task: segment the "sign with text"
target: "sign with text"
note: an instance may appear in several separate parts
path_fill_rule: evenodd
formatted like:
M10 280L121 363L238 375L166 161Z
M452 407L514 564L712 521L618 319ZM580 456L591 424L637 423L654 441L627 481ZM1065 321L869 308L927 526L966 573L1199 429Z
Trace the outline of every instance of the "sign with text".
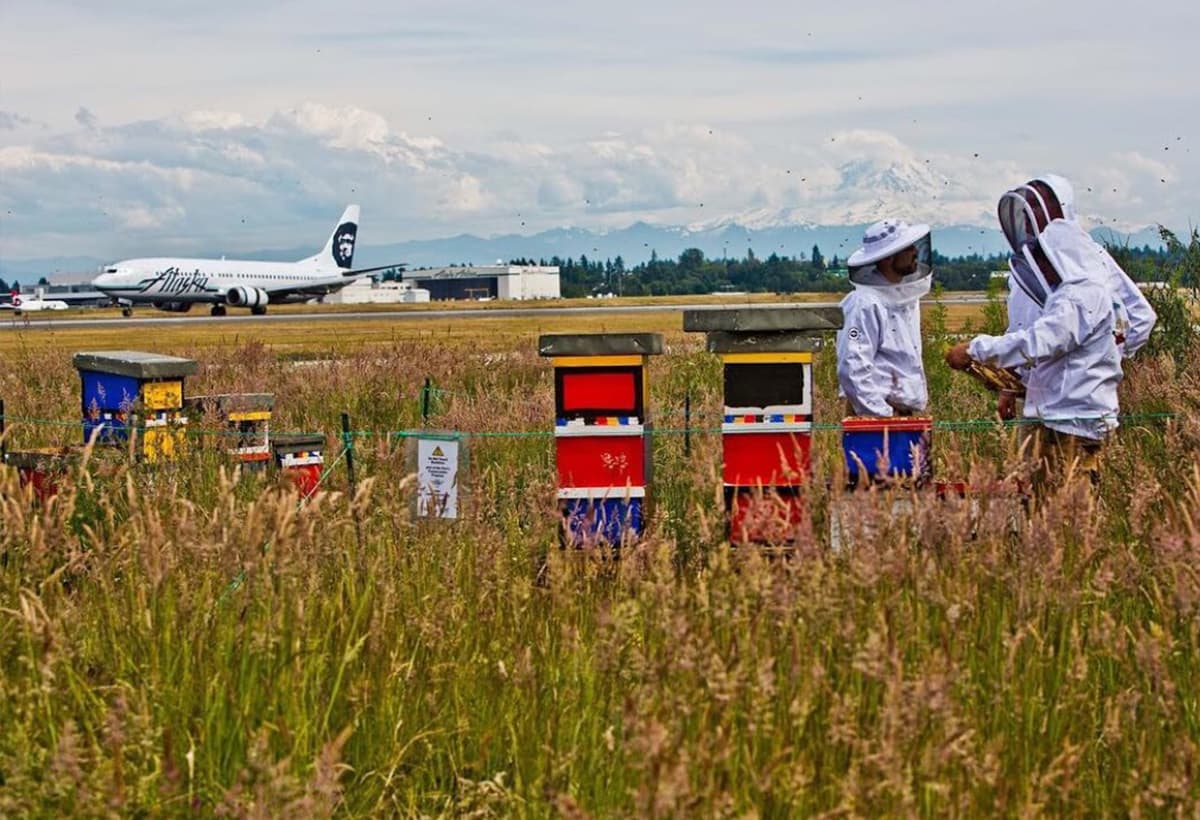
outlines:
M458 517L458 503L459 441L440 439L417 439L417 516L454 519Z

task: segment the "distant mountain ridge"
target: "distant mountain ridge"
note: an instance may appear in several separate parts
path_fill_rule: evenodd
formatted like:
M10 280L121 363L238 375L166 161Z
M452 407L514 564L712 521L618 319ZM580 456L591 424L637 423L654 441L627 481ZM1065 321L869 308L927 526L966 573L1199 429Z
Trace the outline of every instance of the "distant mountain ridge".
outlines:
M488 237L465 234L442 238L359 246L354 259L356 266L369 267L404 261L410 268L468 264L484 265L519 258L533 259L568 258L611 259L621 255L627 267L648 260L653 252L660 258L674 258L688 248L700 248L708 258L743 258L749 250L762 259L772 254L808 257L816 244L827 261L844 259L858 247L866 224L814 225L788 221L789 214L775 213L745 220L756 227L733 221L690 226L659 226L639 221L621 229L602 231L568 227L557 228L530 235L510 234ZM0 278L10 281L46 277L54 282L79 282L94 277L99 266L115 260L73 256L32 259L0 259ZM1005 252L1006 244L999 230L966 225L933 228L933 248L949 257ZM292 261L313 254L313 247L303 247L235 253L222 251L196 252L196 256ZM1136 246L1162 244L1156 228L1148 227L1129 235L1102 228L1091 231L1098 239Z

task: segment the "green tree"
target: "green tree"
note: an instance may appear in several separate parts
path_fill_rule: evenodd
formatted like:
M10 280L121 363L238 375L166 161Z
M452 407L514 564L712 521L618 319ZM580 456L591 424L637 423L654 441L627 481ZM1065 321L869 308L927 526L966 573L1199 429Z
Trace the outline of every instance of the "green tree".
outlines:
M811 262L813 268L822 271L826 270L825 261L821 253L818 245L814 244L812 249Z
M681 271L689 273L695 273L700 271L704 265L705 260L703 252L699 249L695 248L689 248L681 253L678 264Z
M1177 363L1187 361L1200 342L1200 335L1195 322L1193 309L1200 293L1200 232L1193 228L1186 244L1165 227L1158 226L1166 249L1165 283L1154 283L1146 292L1147 298L1157 314L1157 321L1146 348L1148 354L1168 353ZM1181 287L1190 288L1187 294L1181 291Z

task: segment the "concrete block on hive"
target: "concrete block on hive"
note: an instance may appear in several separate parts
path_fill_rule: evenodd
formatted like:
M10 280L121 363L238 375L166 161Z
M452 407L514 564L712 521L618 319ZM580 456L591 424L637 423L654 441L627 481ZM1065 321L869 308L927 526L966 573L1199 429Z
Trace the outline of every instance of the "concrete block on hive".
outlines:
M840 307L796 305L784 308L759 308L749 307L710 309L690 309L683 312L683 329L688 332L708 332L717 331L741 333L769 333L792 331L833 332L843 327L843 314Z
M78 371L91 371L126 376L139 380L180 379L198 372L197 361L173 356L137 351L120 350L115 351L79 352L74 355L73 364Z
M547 334L539 336L538 345L539 355L547 357L610 356L635 355L640 356L659 355L663 353L662 335L654 333L599 333L597 334Z

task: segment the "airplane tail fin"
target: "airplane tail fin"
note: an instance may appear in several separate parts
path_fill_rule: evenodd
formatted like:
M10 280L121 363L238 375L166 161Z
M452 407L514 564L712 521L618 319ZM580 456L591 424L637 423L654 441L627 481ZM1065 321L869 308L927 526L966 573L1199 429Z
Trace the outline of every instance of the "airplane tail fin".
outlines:
M326 268L331 267L343 270L352 270L353 260L360 210L358 205L352 204L345 209L337 225L320 253L303 261L309 263L318 268Z

